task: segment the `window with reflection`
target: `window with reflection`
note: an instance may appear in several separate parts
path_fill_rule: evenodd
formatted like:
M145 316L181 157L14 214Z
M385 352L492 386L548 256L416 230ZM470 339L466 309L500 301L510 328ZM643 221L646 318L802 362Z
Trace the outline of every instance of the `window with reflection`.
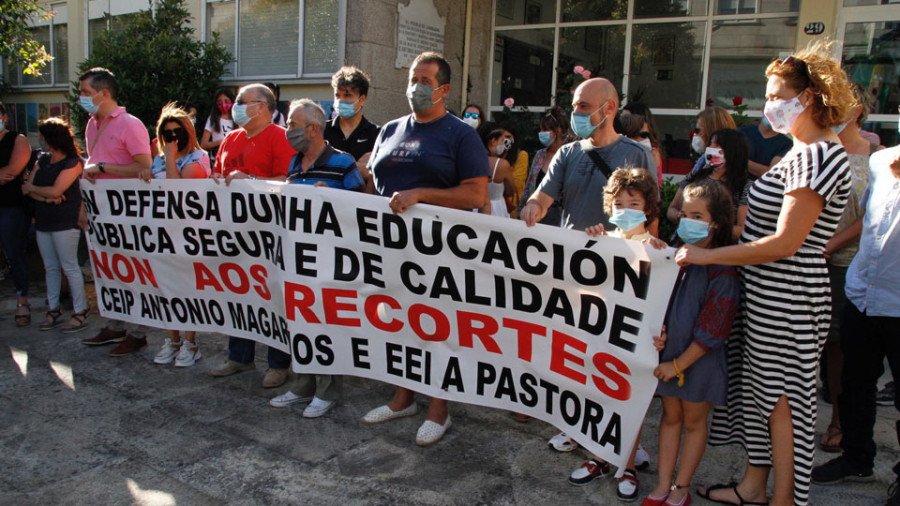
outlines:
M704 0L635 0L634 13L635 18L675 17L680 16L702 16L707 14L707 9L708 3Z
M499 104L508 98L514 98L516 106L550 106L553 62L554 29L531 29L496 33L493 51L494 64L491 104Z
M849 77L873 94L873 114L897 114L900 101L900 89L898 89L898 71L900 71L900 21L887 22L847 23L843 44L842 64Z
M710 51L709 78L707 97L717 106L733 108L733 97L741 96L748 110L762 110L765 100L765 92L766 80L764 72L769 63L773 60L792 51L796 43L797 21L796 17L733 21L714 21Z
M715 13L720 15L739 14L772 13L777 13L781 12L794 13L799 12L799 6L800 0L717 0Z
M654 108L700 108L702 65L706 22L674 23L634 25L632 35L630 81L628 94L629 100L643 102Z
M562 0L561 13L561 22L594 21L616 20L625 19L627 15L628 4L627 0Z
M52 4L48 6L56 14L48 20L41 19L33 20L35 26L29 29L32 38L43 46L53 59L41 70L41 76L23 75L24 66L8 60L6 62L6 77L9 84L15 86L29 86L52 85L64 86L68 85L68 53L67 6L62 4Z
M558 62L556 99L559 104L571 104L572 94L575 88L588 77L603 77L609 79L618 89L621 85L624 65L623 59L625 38L625 26L590 26L566 28L560 30L559 57Z
M496 0L496 7L495 24L499 26L518 25L548 23L555 23L556 19L556 0Z

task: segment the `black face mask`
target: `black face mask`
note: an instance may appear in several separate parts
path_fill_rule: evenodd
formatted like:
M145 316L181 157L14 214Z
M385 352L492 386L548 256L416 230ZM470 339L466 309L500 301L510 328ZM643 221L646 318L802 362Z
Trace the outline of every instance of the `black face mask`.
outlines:
M162 133L167 143L177 141L177 147L179 152L184 150L187 146L188 142L188 136L187 131L183 128L180 127L173 130L166 130Z

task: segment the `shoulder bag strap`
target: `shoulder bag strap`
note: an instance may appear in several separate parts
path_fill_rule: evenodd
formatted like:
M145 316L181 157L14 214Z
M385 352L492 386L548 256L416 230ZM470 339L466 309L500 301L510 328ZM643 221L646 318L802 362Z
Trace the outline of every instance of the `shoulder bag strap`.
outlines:
M594 149L586 150L582 148L592 160L597 168L604 174L607 179L611 178L612 171L606 162L602 158Z

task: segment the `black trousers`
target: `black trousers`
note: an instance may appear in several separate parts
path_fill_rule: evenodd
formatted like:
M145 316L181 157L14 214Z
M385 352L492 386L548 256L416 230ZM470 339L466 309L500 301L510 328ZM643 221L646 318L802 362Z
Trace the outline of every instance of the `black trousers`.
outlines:
M883 363L885 356L895 378L900 369L900 317L879 317L867 316L865 312L860 312L852 302L848 301L844 309L841 326L841 345L844 356L843 374L841 378L842 392L839 398L841 423L843 434L841 445L845 457L856 467L871 469L874 464L876 448L873 438L873 431L876 418L876 405L877 381L884 371ZM894 405L900 410L900 402L895 394Z

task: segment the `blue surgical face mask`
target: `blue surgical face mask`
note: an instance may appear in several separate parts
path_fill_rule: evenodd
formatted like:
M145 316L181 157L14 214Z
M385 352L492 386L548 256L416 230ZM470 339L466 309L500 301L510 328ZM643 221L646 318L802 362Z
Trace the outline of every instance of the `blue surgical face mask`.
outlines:
M0 131L3 131L5 129L5 125L1 118L0 120Z
M548 131L538 131L538 139L544 147L549 146L553 142L554 138L553 133Z
M694 244L708 237L709 233L709 223L699 220L682 217L676 231L677 235L687 244Z
M849 123L849 121L848 121L839 125L833 126L831 128L834 133L838 135L844 130Z
M571 127L576 136L583 138L588 138L598 128L604 124L608 117L604 117L602 121L596 125L591 125L591 116L595 113L573 113L570 120ZM603 107L601 106L598 111Z
M355 106L358 100L352 102L340 100L335 100L334 104L334 108L337 110L340 117L346 119L352 118L357 112L355 109Z
M646 216L644 212L640 210L631 208L618 208L620 209L615 209L609 219L610 223L616 226L621 230L625 232L631 231L646 221Z
M772 129L771 124L768 119L764 115L762 118L762 122L767 128Z
M254 118L248 115L247 110L250 104L239 104L235 103L232 107L231 112L233 121L242 127L248 123Z
M92 96L79 96L79 105L89 114L96 114L99 108L99 105L94 104Z

